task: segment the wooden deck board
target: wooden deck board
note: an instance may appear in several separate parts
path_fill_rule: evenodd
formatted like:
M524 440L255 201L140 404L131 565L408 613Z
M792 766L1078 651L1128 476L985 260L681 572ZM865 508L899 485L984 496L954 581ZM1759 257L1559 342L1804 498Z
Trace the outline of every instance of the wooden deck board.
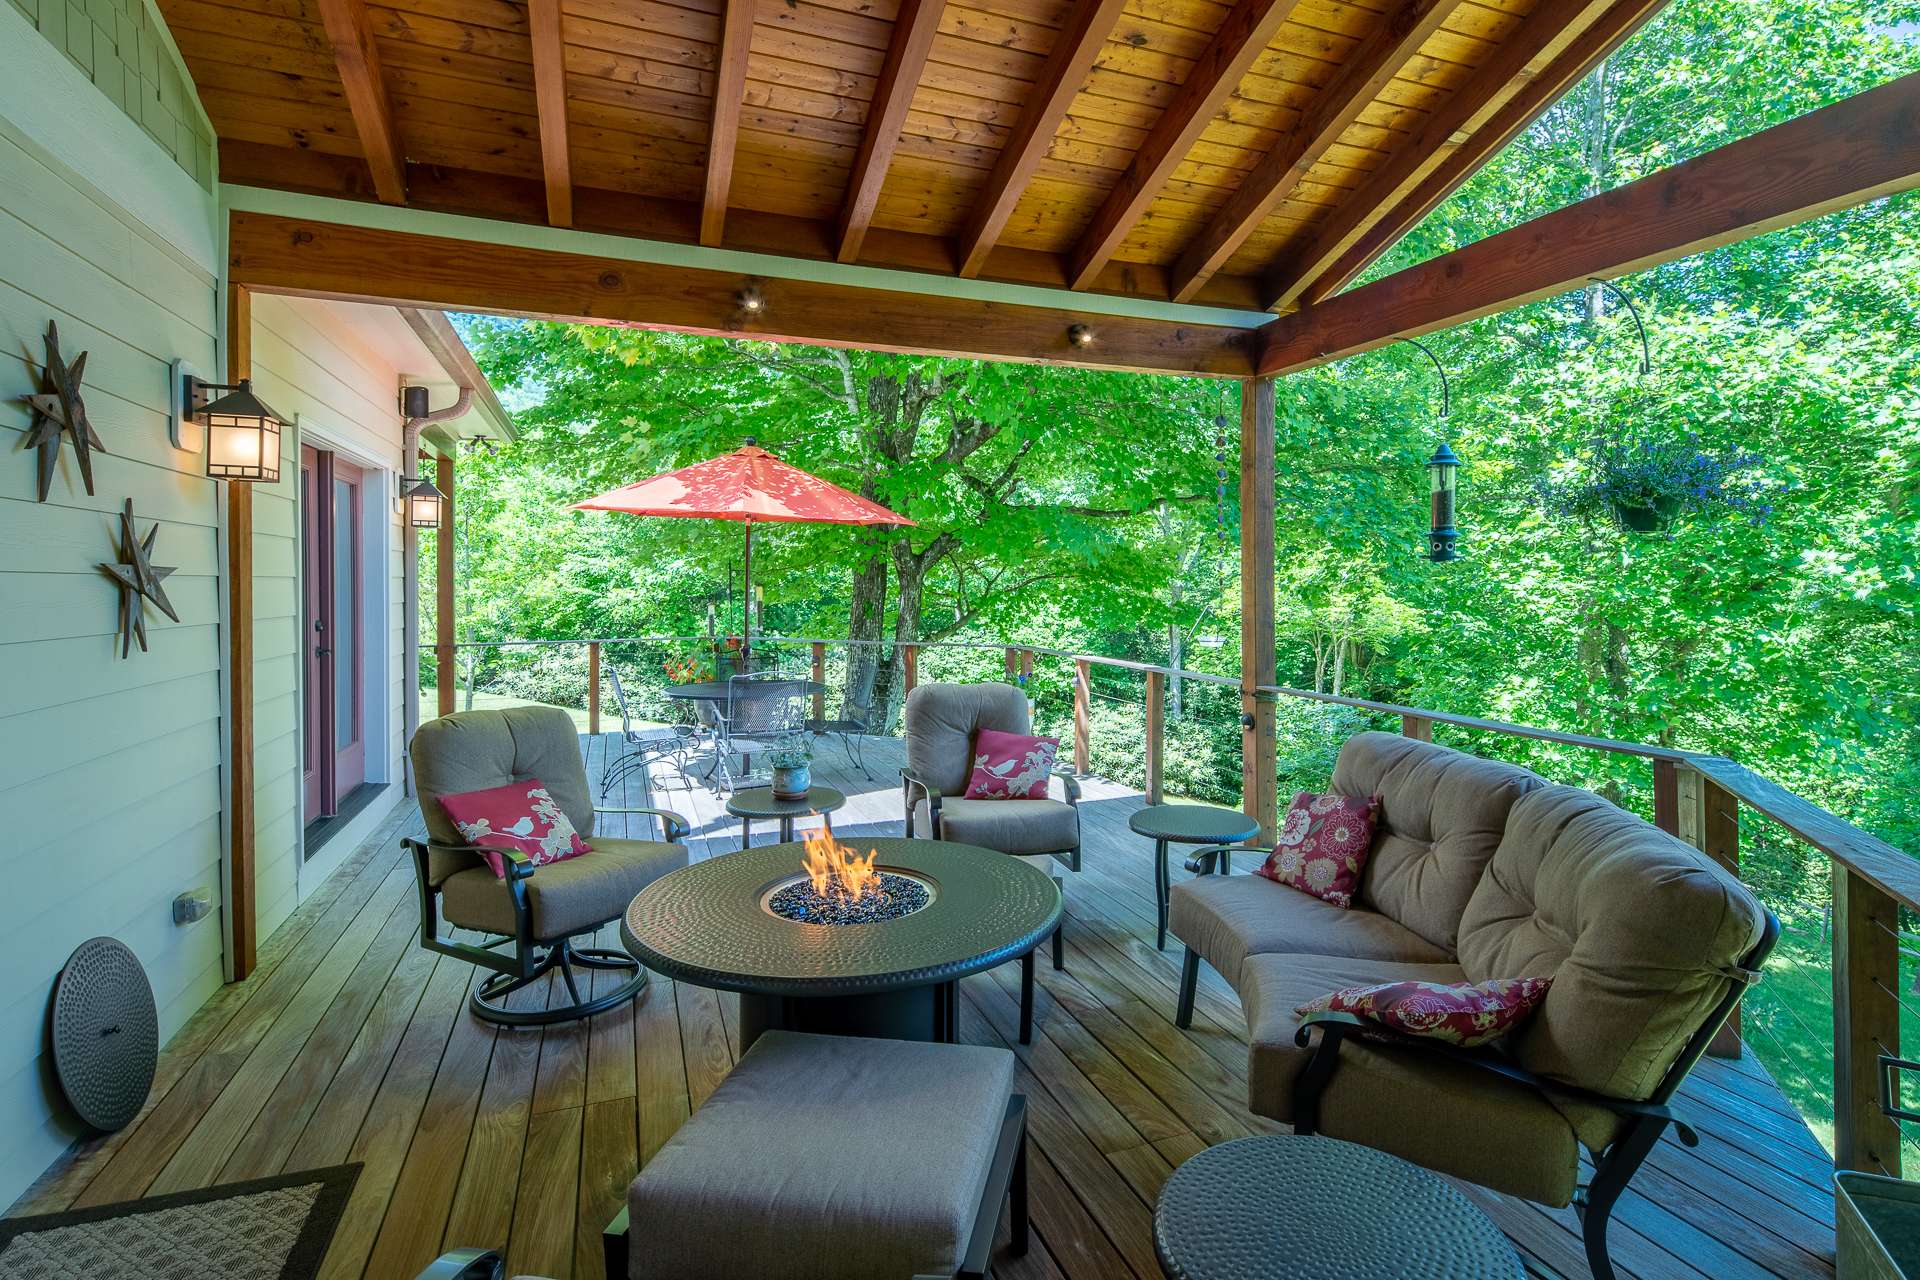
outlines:
M469 1244L507 1249L512 1271L564 1280L600 1278L599 1227L618 1207L631 1174L716 1086L738 1055L737 1000L656 976L636 1003L573 1026L495 1031L464 1009L474 970L414 948L411 870L396 841L420 824L410 809L394 817L263 948L259 973L222 993L168 1047L147 1113L124 1133L75 1147L12 1208L23 1214L358 1159L366 1165L323 1275L403 1280L439 1250ZM1173 1167L1208 1143L1281 1128L1245 1108L1245 1040L1237 998L1215 974L1203 981L1193 1030L1172 1027L1178 948L1156 952L1148 848L1124 824L1143 799L1127 787L1089 778L1083 808L1085 871L1067 878L1066 971L1038 966L1035 1043L1017 1046L1017 972L1011 967L962 982L962 1038L1014 1048L1033 1126L1034 1250L1001 1266L1003 1277L1072 1280L1158 1276L1151 1244L1152 1200ZM1831 1276L1832 1202L1821 1148L1753 1056L1703 1064L1678 1101L1704 1135L1697 1151L1664 1141L1619 1212L1613 1236L1622 1278ZM1573 1215L1466 1187L1521 1249L1530 1277L1578 1279L1586 1274ZM868 751L874 782L823 751L815 775L850 795L833 826L847 838L899 831L898 742L874 740ZM693 821L695 858L737 849L740 829L709 790L649 789L636 778L607 803L674 807ZM619 750L610 737L582 744L595 779ZM604 834L651 835L650 819L606 814ZM565 996L545 984L516 995L525 1008ZM771 824L756 830L755 844L776 839Z

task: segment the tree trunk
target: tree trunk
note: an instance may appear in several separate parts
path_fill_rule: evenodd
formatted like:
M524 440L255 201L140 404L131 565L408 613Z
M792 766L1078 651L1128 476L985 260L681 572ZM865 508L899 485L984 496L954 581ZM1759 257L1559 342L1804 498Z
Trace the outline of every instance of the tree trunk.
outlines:
M1184 668L1184 636L1177 621L1168 624L1169 665L1176 673ZM1177 674L1169 676L1167 692L1167 712L1170 718L1178 720L1183 717L1183 678Z
M880 547L875 546L870 556L855 573L852 580L844 696L848 705L874 707L875 682L882 648L877 642L882 639L887 581L887 563Z
M896 580L896 606L893 638L895 643L885 670L884 704L876 699L876 710L883 712L882 721L891 728L895 713L894 698L897 691L905 691L905 658L903 646L919 640L925 575L928 561L913 553L908 538L902 537L893 545L893 557Z
M1349 643L1345 637L1337 637L1334 643L1334 651L1332 685L1331 693L1335 696L1341 696L1343 690L1346 655Z

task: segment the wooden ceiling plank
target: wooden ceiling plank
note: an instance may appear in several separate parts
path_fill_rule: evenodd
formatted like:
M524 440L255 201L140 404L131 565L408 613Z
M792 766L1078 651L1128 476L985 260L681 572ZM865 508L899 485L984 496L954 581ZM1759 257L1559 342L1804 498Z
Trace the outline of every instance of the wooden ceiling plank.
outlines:
M560 0L528 0L528 8L541 150L549 224L567 228L573 223L573 199L563 26Z
M1221 270L1276 205L1289 194L1366 108L1376 100L1389 80L1406 64L1463 0L1404 0L1386 22L1353 51L1337 75L1316 98L1295 130L1259 163L1179 259L1173 274L1174 300L1189 301L1212 276Z
M857 261L894 153L901 143L904 124L940 23L945 0L902 0L871 106L837 225L837 259L845 264Z
M258 291L588 322L619 323L662 330L910 353L1183 374L1244 377L1252 371L1252 330L1135 317L1087 316L1080 311L803 280L561 252L260 214L233 213L228 223L230 279ZM761 305L750 312L740 305L740 290L750 282L759 292ZM1091 325L1093 341L1081 346L1069 337L1071 325Z
M699 242L707 246L721 245L731 186L754 22L754 0L726 0L721 43L714 70L715 84Z
M1476 74L1474 79L1454 94L1401 146L1331 213L1309 242L1286 255L1265 274L1271 309L1284 310L1296 303L1334 263L1460 145L1466 145L1516 93L1522 93L1569 43L1610 11L1625 7L1617 0L1546 0ZM1630 0L1648 10L1667 0Z
M379 200L398 205L406 204L406 180L404 156L386 90L364 0L316 0L348 103Z
M980 275L1006 223L1032 175L1047 154L1057 130L1110 34L1125 10L1125 0L1079 0L1072 7L1038 80L1033 84L1017 124L1008 137L992 173L969 214L959 241L960 277Z
M1345 287L1443 202L1490 159L1533 123L1550 105L1579 82L1664 7L1669 0L1617 0L1597 20L1582 30L1540 73L1532 76L1489 120L1435 164L1414 188L1387 211L1373 215L1369 226L1328 266L1313 276L1309 285L1294 295L1303 303L1318 303ZM1528 40L1525 28L1515 39Z
M1121 181L1113 188L1071 253L1069 277L1072 288L1085 290L1106 266L1173 175L1301 0L1239 0L1193 67L1179 93L1141 143Z
M1920 72L1916 72L1333 298L1271 321L1262 331L1261 376L1288 373L1416 337L1580 287L1590 280L1625 275L1920 186Z

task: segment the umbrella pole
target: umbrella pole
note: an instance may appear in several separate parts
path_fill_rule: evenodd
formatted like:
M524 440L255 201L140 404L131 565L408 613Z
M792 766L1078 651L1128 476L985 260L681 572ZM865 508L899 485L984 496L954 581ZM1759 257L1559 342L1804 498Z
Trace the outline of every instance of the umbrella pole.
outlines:
M743 622L742 639L742 668L751 671L751 620L752 594L751 559L751 519L743 522L745 532L744 553L744 585L742 597Z

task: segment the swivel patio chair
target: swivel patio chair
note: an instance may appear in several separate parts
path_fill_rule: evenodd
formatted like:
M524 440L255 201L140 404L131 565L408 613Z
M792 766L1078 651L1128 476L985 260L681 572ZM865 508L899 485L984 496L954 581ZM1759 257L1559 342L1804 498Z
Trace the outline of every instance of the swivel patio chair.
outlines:
M907 765L901 770L906 836L953 841L992 849L1043 867L1056 860L1075 872L1080 869L1079 782L1069 773L1056 770L1052 780L1060 782L1064 799L967 799L963 797L973 768L975 733L981 729L1028 735L1032 730L1026 693L1004 683L964 684L929 683L916 687L906 698L903 716ZM1053 965L1063 968L1063 943L1059 929L1053 937Z
M848 694L843 696L840 718L834 719L808 719L807 729L816 738L828 735L837 736L849 761L869 782L874 778L864 761L865 739L873 730L873 718L870 702L862 702Z
M596 816L573 719L560 708L523 706L458 713L423 723L409 747L427 840L403 839L414 858L420 898L422 947L492 971L470 994L470 1008L482 1020L509 1026L543 1025L585 1017L630 1000L648 981L647 971L623 951L581 945L579 941L620 916L631 899L650 882L687 864L687 821L669 810L650 808L605 809L600 812L648 814L660 820L661 841L595 835ZM483 850L466 842L440 803L440 797L491 788L538 778L593 850L568 859L537 866L517 851ZM571 1003L534 1009L509 1007L510 996L558 969ZM616 990L589 995L578 984L575 967L633 972ZM491 937L476 944L441 934L441 918L453 926ZM506 876L497 877L482 855L491 852L505 859Z
M681 781L681 789L692 790L692 783L687 777L687 754L699 745L701 731L693 726L676 725L639 730L634 726L632 713L617 667L608 661L606 670L621 721L621 740L627 751L603 769L600 796L603 800L615 785L637 770L650 782L650 766L656 762L670 761Z

